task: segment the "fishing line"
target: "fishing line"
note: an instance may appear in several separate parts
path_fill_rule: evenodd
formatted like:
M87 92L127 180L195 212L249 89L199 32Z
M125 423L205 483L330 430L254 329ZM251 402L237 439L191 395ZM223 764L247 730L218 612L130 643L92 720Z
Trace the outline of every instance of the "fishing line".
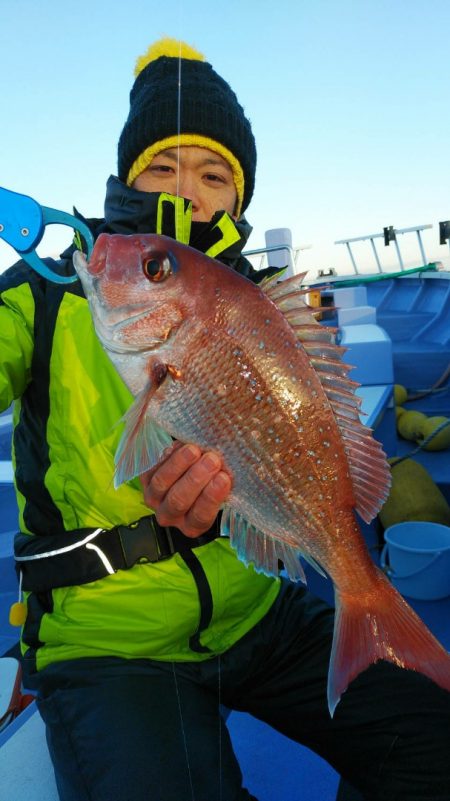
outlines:
M185 726L184 722L180 691L175 664L175 660L171 660L171 664L180 723L182 737L190 788L191 801L195 801L195 797L192 776ZM181 128L181 52L182 46L181 35L179 36L178 70L177 103L177 159L176 196L180 197L180 150ZM163 588L162 595L162 603L166 620L167 629L169 630L169 618L166 603L166 588ZM182 5L180 1L179 8L179 30L181 34L182 16Z
M218 744L219 752L218 767L219 801L222 801L222 725L226 725L222 722L221 705L221 655L219 652L218 659L218 723L219 727L218 736Z
M191 795L191 801L195 801L195 797L193 784L191 767L189 757L185 725L183 716L180 691L175 664L175 660L172 659L171 662L176 698L179 715L181 731L188 775ZM167 630L169 630L169 617L166 604L166 588L163 587L161 595L162 599L162 604L166 621ZM175 558L174 554L171 558Z
M182 22L182 4L180 1L179 8L179 29L180 33L179 37L177 103L177 163L176 196L180 197L180 166L181 156L180 152L181 142L181 105L182 83L182 42L181 38ZM195 798L189 754L181 700L180 689L174 660L172 660L172 671L179 714L181 731L182 735L192 801L195 801ZM221 663L219 654L218 659L218 722L219 726L218 737L219 757L218 762L219 801L222 799L222 728L221 703ZM167 624L169 626L165 595L165 590L163 590L162 597L162 601ZM220 573L220 563L218 569Z
M181 699L175 666L175 662L172 660L172 668L175 685L176 694L181 724L181 729L183 740L183 744L186 760L192 801L195 801L195 798L191 770L187 742L186 733L183 719Z
M178 81L177 104L177 142L178 140L177 149L177 171L176 194L178 198L180 195L180 152L181 130L181 38L179 44L178 71Z

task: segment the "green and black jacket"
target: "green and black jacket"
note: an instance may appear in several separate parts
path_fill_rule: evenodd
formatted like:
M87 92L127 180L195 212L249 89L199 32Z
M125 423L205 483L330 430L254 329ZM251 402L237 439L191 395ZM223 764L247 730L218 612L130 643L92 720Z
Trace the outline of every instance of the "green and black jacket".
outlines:
M133 399L98 342L80 282L64 286L48 282L20 262L0 276L0 410L14 404L13 456L21 531L35 535L61 534L81 528L109 528L134 521L147 514L138 479L113 489L114 455L122 429L121 419ZM59 660L101 655L168 660L201 660L227 649L260 620L272 604L278 592L278 581L259 574L239 562L227 539L220 538L195 550L207 577L213 600L212 620L200 639L205 651L192 651L188 642L198 626L201 610L196 584L187 564L179 555L155 564L141 564L88 584L60 588L41 595L32 593L27 597L28 614L22 637L23 649L32 671ZM109 178L104 220L90 221L96 235L102 232L128 233L154 231L158 196L129 189L115 178ZM244 221L235 225L240 237L217 256L252 279L253 267L240 255L250 230ZM191 243L200 250L217 247L217 225L192 224ZM52 267L64 273L72 272L70 247ZM170 212L163 232L170 234Z

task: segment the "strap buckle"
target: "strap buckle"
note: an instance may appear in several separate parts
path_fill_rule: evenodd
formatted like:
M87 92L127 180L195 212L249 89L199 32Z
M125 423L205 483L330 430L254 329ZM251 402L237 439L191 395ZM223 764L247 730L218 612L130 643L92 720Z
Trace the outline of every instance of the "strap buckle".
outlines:
M143 564L157 562L171 557L175 551L169 529L165 529L157 525L154 515L149 515L128 526L117 526L116 530L126 569L130 568L137 563Z

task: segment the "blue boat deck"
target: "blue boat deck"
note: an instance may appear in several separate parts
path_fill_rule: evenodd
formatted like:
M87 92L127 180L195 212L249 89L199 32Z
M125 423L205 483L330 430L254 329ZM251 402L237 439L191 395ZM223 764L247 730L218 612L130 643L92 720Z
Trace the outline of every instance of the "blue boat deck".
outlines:
M368 280L362 285L355 287L355 297L358 296L358 303L363 303L376 311L376 323L388 334L393 346L393 363L396 382L412 389L417 388L431 387L449 367L450 355L450 273L432 271L408 276L378 280ZM336 292L333 287L329 294L336 298ZM346 302L351 306L351 301L347 296ZM339 280L333 285L339 288ZM347 288L346 293L351 293L351 288Z
M428 388L438 381L448 368L450 361L450 282L437 275L428 278L386 280L368 285L364 302L377 310L373 322L381 333L376 342L370 340L375 328L348 332L350 352L347 360L358 366L352 377L364 384L360 390L365 423L373 428L389 456L406 454L414 449L414 444L397 439L392 394L392 382L400 383L412 390ZM244 784L259 801L281 801L288 798L310 801L335 801L340 778L331 767L311 751L294 743L248 715L232 712L227 722L244 777ZM0 736L0 773L7 789L4 801L57 801L55 782L45 742L44 728L33 703ZM7 610L17 597L17 583L12 561L12 542L17 520L17 510L10 480L9 450L10 424L4 414L0 419L0 507L2 511L0 530L0 656L17 646L18 634L7 622ZM450 650L450 597L437 601L407 600L439 640ZM414 458L421 462L450 501L450 459L448 450L440 452L420 452ZM450 416L450 394L448 377L442 391L413 402L410 407L420 408L428 414ZM306 565L306 573L310 590L333 604L333 584ZM362 526L363 534L375 560L379 561L380 537L376 523Z

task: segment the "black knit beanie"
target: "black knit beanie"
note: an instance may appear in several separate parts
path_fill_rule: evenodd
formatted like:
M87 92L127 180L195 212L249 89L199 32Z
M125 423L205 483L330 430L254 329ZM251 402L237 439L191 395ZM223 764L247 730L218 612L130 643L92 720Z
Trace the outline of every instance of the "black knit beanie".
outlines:
M145 55L138 59L135 72L136 78L130 94L130 111L118 143L118 177L129 185L149 165L156 154L164 149L178 145L196 145L206 147L218 153L230 163L238 197L239 214L245 210L250 202L254 189L256 162L256 147L250 123L229 84L221 78L199 52L184 43L169 39L162 39L151 46Z

